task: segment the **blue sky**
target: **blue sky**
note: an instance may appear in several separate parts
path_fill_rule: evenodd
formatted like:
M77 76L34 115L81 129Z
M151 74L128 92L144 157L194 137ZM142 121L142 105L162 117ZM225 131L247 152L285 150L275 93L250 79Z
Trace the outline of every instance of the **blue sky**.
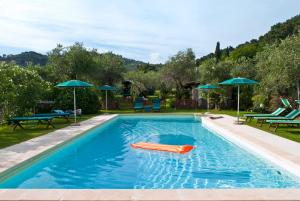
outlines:
M300 13L300 0L47 0L0 0L0 54L18 53L24 51L32 50L43 53L47 53L59 43L67 46L77 42L83 42L86 47L98 49L99 52L112 51L127 57L153 63L163 62L180 50L192 47L198 58L213 51L218 40L221 44L221 48L228 46L234 46L258 37L268 31L273 24L284 21Z

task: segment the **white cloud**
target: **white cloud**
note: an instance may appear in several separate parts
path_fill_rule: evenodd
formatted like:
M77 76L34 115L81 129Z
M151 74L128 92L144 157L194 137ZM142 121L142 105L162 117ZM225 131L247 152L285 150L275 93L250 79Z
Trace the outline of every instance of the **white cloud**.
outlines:
M160 63L161 59L160 61L160 54L157 52L153 52L155 53L150 53L149 60L150 63L154 63L155 64Z
M187 1L179 0L128 0L124 1L116 0L53 0L49 1L41 0L0 0L0 47L11 47L36 50L44 53L55 47L57 43L68 45L78 41L83 42L86 46L96 48L100 51L109 50L128 57L153 62L163 62L178 51L189 47L193 48L198 56L213 51L216 41L221 41L221 46L234 45L259 36L268 30L270 25L298 13L299 1L293 0L274 2L270 0L253 2L252 0L246 0L242 2L237 0L229 0L225 2L220 0L209 1L199 0L191 0ZM0 49L0 53L9 53L4 49Z

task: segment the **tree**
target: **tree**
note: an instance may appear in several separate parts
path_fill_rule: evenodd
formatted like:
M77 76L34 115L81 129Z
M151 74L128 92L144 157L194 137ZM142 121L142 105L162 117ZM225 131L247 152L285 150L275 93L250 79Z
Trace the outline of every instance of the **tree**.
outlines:
M215 58L212 58L205 61L199 66L200 82L204 84L209 83L218 83L230 77L230 72L234 65L234 64L232 61L228 60L217 63L216 62Z
M159 88L160 84L160 76L159 72L153 71L149 71L145 73L141 71L130 71L125 74L125 79L128 80L132 81L131 89L133 96L139 96L143 95L145 96L154 94L155 89Z
M169 59L161 70L163 82L164 82L168 85L172 85L172 86L176 87L176 95L178 99L179 99L183 98L184 92L184 85L185 83L190 81L198 79L196 64L194 52L190 48L185 51L180 51L174 56Z
M37 72L31 69L22 68L15 64L11 63L0 63L0 109L2 114L2 118L14 115L22 115L28 112L32 112L38 101L40 100L45 96L46 96L50 89L50 83L46 82L39 76Z
M221 58L221 51L220 46L220 42L218 41L216 45L215 52L216 63L217 62L219 62Z
M96 65L92 57L96 54L96 50L88 50L84 47L82 43L76 43L69 47L64 47L58 44L56 48L51 51L48 55L49 60L47 65L46 74L45 80L46 79L53 82L59 82L64 81L70 79L89 79L90 75L94 73Z
M257 92L259 94L271 97L288 96L296 97L297 82L300 76L300 39L300 34L293 36L289 37L277 44L266 45L263 51L257 54L256 59L257 75L257 79L260 80L260 86Z
M126 70L123 64L123 60L121 56L113 54L112 52L108 52L108 53L99 54L94 56L94 61L96 65L94 72L90 74L93 79L96 83L113 85L119 82L123 79L123 74Z

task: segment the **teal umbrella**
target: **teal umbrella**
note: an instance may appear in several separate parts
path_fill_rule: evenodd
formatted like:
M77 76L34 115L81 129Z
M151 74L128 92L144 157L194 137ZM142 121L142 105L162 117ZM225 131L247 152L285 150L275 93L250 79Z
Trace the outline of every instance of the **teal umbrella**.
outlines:
M196 88L201 89L207 89L208 90L207 93L207 111L209 111L209 90L212 89L216 89L220 87L214 85L208 84L204 85L200 85Z
M104 85L96 88L99 90L101 90L106 92L106 112L107 110L107 91L112 91L116 90L116 88L108 85Z
M93 85L89 83L78 80L71 80L61 83L57 84L56 87L63 88L73 88L74 102L74 109L75 125L76 123L76 90L74 89L79 88L92 87Z
M247 79L248 78L236 77L238 78L234 78L227 80L224 81L218 84L223 85L231 85L238 86L238 96L237 113L237 123L239 123L239 100L240 86L243 85L252 85L257 84L259 83L253 80Z

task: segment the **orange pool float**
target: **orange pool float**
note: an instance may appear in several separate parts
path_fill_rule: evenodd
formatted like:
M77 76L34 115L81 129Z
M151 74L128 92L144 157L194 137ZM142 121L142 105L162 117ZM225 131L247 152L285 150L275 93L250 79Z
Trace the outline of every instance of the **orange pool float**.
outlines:
M138 142L140 143L132 144L131 143L131 147L136 148L151 150L164 151L168 152L172 152L182 154L184 154L190 151L195 147L191 145L176 145L158 144L142 142Z

